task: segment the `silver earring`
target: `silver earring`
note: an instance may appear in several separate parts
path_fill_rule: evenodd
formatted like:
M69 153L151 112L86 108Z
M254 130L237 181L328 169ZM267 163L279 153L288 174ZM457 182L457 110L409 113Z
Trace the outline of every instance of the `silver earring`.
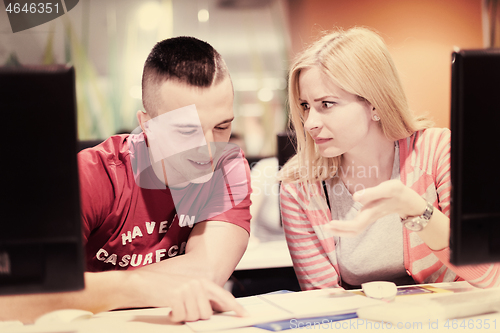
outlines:
M380 121L380 117L376 114L374 115L373 115L372 119L375 121Z

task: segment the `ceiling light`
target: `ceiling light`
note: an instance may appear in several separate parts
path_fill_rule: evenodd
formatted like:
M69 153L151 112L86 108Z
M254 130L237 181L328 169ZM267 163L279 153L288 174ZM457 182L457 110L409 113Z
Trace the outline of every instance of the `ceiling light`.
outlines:
M209 11L205 9L202 9L198 11L198 21L201 22L207 22L209 19Z
M148 31L156 29L158 27L160 20L162 14L160 5L156 2L147 2L141 6L138 12L138 22L140 27L144 30L148 30Z

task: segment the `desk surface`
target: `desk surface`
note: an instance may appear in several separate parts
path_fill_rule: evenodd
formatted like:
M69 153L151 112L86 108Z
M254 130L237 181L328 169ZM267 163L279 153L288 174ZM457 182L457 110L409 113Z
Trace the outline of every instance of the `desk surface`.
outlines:
M107 312L98 314L90 319L74 323L45 325L46 326L27 325L6 330L2 329L0 331L16 333L35 332L62 332L97 333L104 332L108 333L139 332L149 333L182 332L193 332L188 326L169 322L168 318L169 308L158 308L156 309L147 309ZM343 321L317 324L316 326L296 328L288 331L334 331L377 332L383 329L392 331L421 332L500 332L500 312L446 321L437 321L421 324L408 322L402 323L401 327L391 326L387 323L374 322L357 318ZM435 284L435 286L449 289L454 288L456 292L470 286L465 282L453 282L455 283ZM234 332L245 333L270 332L253 327L247 327L238 329L225 330L226 333ZM301 293L295 293L299 298ZM419 297L417 296L403 296L407 297Z

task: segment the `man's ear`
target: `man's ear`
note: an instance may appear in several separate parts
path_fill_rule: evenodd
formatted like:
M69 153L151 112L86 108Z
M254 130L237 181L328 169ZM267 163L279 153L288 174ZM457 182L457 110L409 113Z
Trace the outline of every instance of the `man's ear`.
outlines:
M145 128L145 123L151 119L148 114L144 111L143 110L139 110L136 115L139 125L141 128L143 133L146 133Z

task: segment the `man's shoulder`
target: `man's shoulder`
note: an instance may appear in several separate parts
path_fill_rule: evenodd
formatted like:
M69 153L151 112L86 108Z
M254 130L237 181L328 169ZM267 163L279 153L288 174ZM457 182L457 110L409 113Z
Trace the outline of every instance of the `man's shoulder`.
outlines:
M98 163L118 165L123 163L127 160L129 153L129 144L128 142L129 134L123 134L121 135L116 135L112 136L95 146L83 150L78 153L79 164L88 163L94 164Z
M130 164L129 139L129 135L116 135L109 138L97 145L91 148L85 149L78 153L78 164L81 184L89 183L104 182L109 179L113 182L129 174Z

